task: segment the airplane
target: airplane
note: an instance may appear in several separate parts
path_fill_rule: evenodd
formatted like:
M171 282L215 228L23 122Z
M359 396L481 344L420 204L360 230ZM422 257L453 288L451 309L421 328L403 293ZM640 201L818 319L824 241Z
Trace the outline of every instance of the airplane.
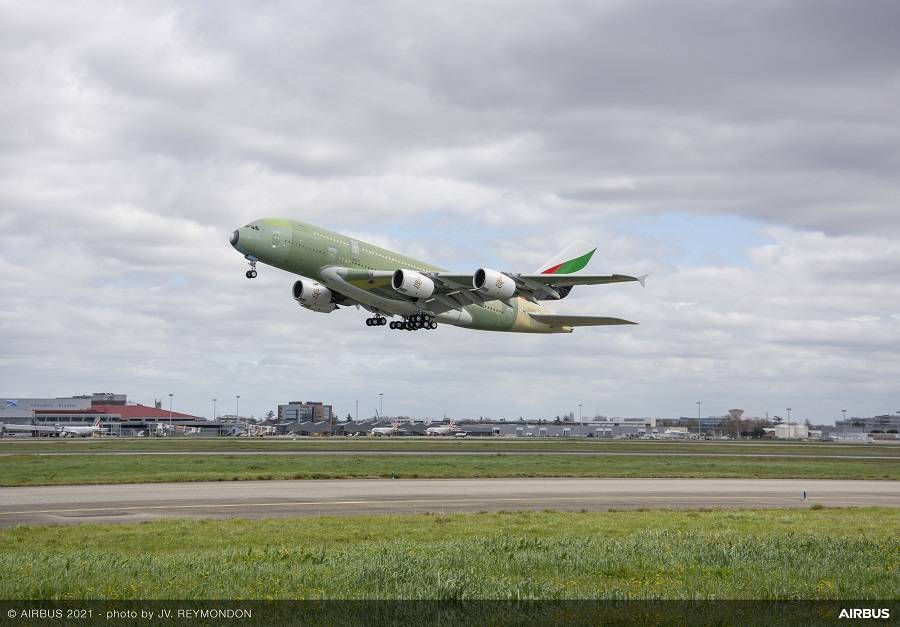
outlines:
M401 422L397 421L392 422L390 427L376 427L371 430L372 435L377 436L391 436L400 433L400 423Z
M690 436L687 432L675 431L668 429L662 433L656 435L658 439L686 439Z
M412 331L424 329L433 330L441 323L477 330L531 333L571 333L576 327L585 326L637 324L620 318L593 316L551 314L541 305L542 301L563 300L577 286L639 281L643 287L646 276L578 274L590 261L597 248L583 241L575 241L533 273L499 272L485 267L469 273L455 273L318 226L281 218L262 218L235 230L230 237L230 244L248 260L250 267L245 274L248 279L256 278L258 262L301 276L293 285L292 296L298 304L312 312L329 313L343 307L357 306L375 314L366 320L367 327L388 325L387 316L400 318L390 322L390 329Z
M431 436L439 436L448 435L460 431L459 427L452 419L448 425L444 425L435 427L430 427L425 430L426 435Z
M59 427L61 437L76 436L87 437L92 435L95 433L103 433L108 427L100 427L101 419L98 417L91 426L63 426Z

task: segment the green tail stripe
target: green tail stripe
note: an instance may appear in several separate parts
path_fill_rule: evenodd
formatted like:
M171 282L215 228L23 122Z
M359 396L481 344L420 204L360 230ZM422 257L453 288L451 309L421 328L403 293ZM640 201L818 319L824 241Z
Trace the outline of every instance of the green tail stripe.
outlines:
M576 272L584 268L588 263L596 250L596 248L582 256L565 262L553 269L553 274L568 274Z

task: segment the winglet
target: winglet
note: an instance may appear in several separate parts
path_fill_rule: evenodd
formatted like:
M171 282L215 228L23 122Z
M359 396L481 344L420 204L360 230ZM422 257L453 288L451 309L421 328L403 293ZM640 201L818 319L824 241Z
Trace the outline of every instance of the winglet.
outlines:
M642 287L645 287L645 282L649 274L645 274L637 277L637 281L639 282Z

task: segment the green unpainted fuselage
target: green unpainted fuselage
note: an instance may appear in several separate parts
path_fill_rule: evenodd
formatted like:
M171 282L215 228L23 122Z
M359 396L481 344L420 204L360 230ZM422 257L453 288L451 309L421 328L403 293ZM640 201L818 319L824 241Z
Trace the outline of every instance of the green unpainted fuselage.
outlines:
M382 274L400 269L422 272L440 272L444 269L381 247L314 225L281 218L263 218L238 229L232 235L232 245L248 258L316 281L354 301L358 301L371 310L382 314L405 316L427 311L426 305L408 301L393 289L389 279ZM571 327L554 327L536 322L527 314L546 312L543 307L526 299L515 297L504 301L487 301L483 305L475 304L437 315L438 322L480 330L514 332L547 333L572 332Z

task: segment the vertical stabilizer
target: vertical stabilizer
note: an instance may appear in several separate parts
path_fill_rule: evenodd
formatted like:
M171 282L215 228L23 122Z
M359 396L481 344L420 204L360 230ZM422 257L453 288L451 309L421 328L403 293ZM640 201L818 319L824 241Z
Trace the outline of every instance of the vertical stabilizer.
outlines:
M538 268L536 274L570 274L578 271L584 268L589 262L597 248L588 242L578 240L572 243L551 259Z

